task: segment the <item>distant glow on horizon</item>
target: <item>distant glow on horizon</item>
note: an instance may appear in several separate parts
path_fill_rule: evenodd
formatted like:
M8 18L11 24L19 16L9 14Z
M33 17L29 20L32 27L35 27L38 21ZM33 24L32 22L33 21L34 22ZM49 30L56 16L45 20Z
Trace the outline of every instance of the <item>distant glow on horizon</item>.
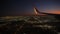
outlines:
M45 13L49 13L56 14L60 14L60 10L46 10Z

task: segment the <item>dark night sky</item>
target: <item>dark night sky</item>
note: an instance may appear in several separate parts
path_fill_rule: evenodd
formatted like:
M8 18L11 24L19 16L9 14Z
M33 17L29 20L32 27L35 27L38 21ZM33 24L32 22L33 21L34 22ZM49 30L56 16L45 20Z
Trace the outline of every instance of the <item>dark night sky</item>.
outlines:
M47 12L52 13L50 12L55 13L53 12L60 14L60 1L58 0L2 0L1 3L1 7L0 16L5 16L12 15L16 15L29 14L33 14L34 10L33 12L33 5L35 5L39 11L43 12Z

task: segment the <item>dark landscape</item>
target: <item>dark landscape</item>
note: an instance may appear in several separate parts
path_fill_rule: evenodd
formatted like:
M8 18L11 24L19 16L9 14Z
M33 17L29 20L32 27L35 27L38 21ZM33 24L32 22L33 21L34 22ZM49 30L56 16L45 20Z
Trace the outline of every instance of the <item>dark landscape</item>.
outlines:
M60 34L60 20L56 19L54 16L50 16L48 15L46 16L10 16L0 17L0 34Z

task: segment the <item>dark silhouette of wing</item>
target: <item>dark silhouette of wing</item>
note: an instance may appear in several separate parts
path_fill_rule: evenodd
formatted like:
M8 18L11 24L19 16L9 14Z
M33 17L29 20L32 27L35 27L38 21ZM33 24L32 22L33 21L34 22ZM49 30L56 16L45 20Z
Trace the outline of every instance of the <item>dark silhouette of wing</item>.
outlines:
M36 9L35 7L35 12L41 14L53 15L59 15L60 17L60 14L56 14L50 13L46 13L38 11L37 7Z
M37 8L34 8L36 13L39 14L37 13L42 14L43 14L55 16L55 19L56 17L59 21L60 19L60 14L56 14L50 13L39 12Z

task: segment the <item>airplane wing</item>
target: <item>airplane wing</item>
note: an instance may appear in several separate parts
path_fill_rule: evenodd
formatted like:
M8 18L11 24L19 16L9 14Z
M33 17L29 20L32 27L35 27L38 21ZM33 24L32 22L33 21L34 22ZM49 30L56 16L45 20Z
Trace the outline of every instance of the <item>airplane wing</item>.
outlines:
M50 13L39 12L37 8L34 8L34 10L36 13L36 14L40 13L41 14L51 15L55 15L60 16L60 14L56 14Z
M60 14L56 14L50 13L39 12L36 7L35 9L34 7L35 11L36 12L42 14L51 15L56 17L54 18L58 18L56 19L60 20Z

